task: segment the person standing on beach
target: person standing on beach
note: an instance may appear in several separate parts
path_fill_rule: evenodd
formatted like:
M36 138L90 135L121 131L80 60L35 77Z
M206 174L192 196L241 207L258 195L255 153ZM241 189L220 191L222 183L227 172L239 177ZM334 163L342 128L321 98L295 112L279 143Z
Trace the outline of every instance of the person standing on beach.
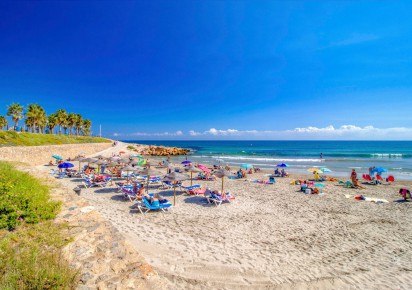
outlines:
M320 153L320 159L323 159L323 153Z

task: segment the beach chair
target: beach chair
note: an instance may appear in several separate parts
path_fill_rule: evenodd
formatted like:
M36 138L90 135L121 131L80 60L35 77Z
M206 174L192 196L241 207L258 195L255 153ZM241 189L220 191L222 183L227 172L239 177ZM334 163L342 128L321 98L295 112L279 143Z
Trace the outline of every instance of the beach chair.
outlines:
M122 187L122 192L125 199L128 199L132 202L136 200L137 198L136 194L132 191L134 190L126 187Z
M186 186L180 185L181 190L182 188L187 194L190 190L191 191L195 189L198 189L202 186L199 184L195 184L191 186Z
M188 189L187 194L196 196L199 195L204 195L206 192L206 188L195 188L190 190L189 191Z
M99 187L103 187L107 186L108 182L104 181L100 182L94 182L91 180L87 178L81 183L83 184L85 188L90 188L95 186Z
M173 207L172 206L172 204L168 203L160 203L159 201L155 201L151 203L145 198L147 197L143 197L142 200L143 203L140 205L142 214L143 213L147 213L147 212L152 210L154 211L158 211L167 212L169 208Z
M66 177L66 173L64 170L63 172L59 172L57 176L56 177L56 178L61 179L65 177Z

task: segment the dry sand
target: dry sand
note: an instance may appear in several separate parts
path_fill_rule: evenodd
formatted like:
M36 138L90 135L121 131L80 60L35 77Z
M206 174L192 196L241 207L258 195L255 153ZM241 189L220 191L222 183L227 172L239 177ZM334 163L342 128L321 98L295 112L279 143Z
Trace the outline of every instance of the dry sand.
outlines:
M114 225L159 272L171 281L171 289L412 289L412 254L411 203L393 202L401 198L397 193L400 187L412 187L412 182L404 181L389 185L365 185L366 189L350 189L340 186L335 182L324 182L323 195L310 195L299 192L299 186L289 184L296 176L277 179L274 185L257 184L242 180L225 181L225 189L237 197L232 203L225 203L218 207L210 205L200 196L189 196L179 192L176 205L169 213L151 212L143 216L133 207L134 203L125 200L113 187L82 190L83 196L90 200L98 211ZM386 199L388 203L379 204L344 197L358 194ZM194 182L214 189L220 189L221 180ZM152 186L151 192L158 192L173 201L173 192ZM61 179L70 189L80 183L80 178ZM120 148L125 149L125 144L100 152L109 156ZM248 175L248 179L268 179L263 173ZM39 169L47 170L44 166Z

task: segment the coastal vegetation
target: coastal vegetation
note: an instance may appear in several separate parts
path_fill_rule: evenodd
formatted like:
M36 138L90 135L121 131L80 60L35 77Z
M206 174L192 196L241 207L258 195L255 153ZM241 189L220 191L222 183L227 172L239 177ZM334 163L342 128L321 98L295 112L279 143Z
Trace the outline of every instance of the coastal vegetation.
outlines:
M7 116L10 117L13 124L12 130L14 131L38 133L43 134L62 134L62 132L69 135L84 136L90 135L92 123L90 119L84 119L81 114L65 112L67 111L64 109L60 109L53 113L48 115L42 106L33 103L28 105L26 110L23 106L18 103L13 103L7 106ZM0 131L5 128L9 129L9 124L6 117L0 115ZM23 119L25 127L18 127L19 121Z
M49 187L27 173L17 170L13 165L0 161L0 285L0 289L64 289L73 288L76 284L77 272L69 268L66 262L61 258L61 248L72 240L63 235L63 230L67 225L58 225L52 222L60 207L60 203L50 200L50 191Z
M107 143L112 141L106 138L87 136L72 136L68 135L38 134L23 132L5 131L7 132L0 132L0 146L30 146L49 145L70 144L93 143Z

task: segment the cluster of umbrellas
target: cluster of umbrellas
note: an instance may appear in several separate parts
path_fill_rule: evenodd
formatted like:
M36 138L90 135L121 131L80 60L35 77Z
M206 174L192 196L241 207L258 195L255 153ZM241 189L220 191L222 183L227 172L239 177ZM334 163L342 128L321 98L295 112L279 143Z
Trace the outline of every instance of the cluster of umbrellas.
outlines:
M147 191L149 183L150 176L159 176L163 174L159 171L149 168L141 169L143 168L133 167L133 165L144 166L146 162L143 157L137 154L130 154L129 158L113 157L107 158L100 155L93 158L78 157L73 160L75 161L79 161L79 171L81 162L100 166L104 165L107 167L114 167L122 164L124 165L120 170L127 172L137 172L138 174L147 176ZM176 172L172 172L164 176L162 180L165 181L181 181L190 179L192 184L192 177L193 173L203 172L210 173L210 170L204 164L199 164L196 166L192 165L191 161L186 160L181 163L185 166L185 170L191 174L189 175ZM216 171L213 173L216 177L221 178L222 182L221 191L224 192L224 177L235 177L230 171L221 169ZM75 166L71 163L65 162L58 165L59 168L71 168ZM61 156L56 154L51 156L58 160L64 160ZM174 188L174 205L176 201L176 188ZM248 164L248 168L254 167L252 165ZM167 164L170 169L172 167L168 164Z

